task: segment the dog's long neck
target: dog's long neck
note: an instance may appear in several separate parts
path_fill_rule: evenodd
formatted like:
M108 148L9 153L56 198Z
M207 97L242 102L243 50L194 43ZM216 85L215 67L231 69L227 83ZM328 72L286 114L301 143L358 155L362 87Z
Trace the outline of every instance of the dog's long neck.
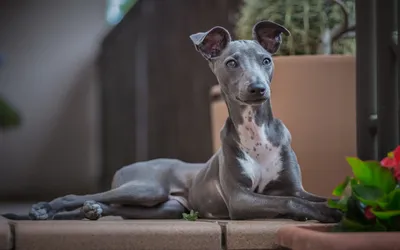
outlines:
M267 130L265 128L269 126L273 120L273 115L269 98L263 103L259 105L255 106L248 105L244 105L236 101L229 99L223 92L222 94L228 109L229 118L233 124L236 133L241 144L243 144L245 140L259 140L268 136L265 134Z
M266 100L265 102L261 104L256 106L246 105L242 104L237 101L230 100L223 92L222 94L223 98L226 104L228 109L229 117L232 121L236 128L244 122L244 119L247 119L248 122L254 122L257 126L268 125L274 119L271 107L270 99ZM252 115L246 114L245 111L251 111Z

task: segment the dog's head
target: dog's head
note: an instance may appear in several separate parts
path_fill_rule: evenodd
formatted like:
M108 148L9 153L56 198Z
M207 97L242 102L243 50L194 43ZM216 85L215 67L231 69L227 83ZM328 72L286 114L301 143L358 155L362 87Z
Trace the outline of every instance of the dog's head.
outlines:
M221 86L221 90L228 99L247 105L258 105L270 98L270 85L274 69L272 57L278 50L282 42L282 34L289 36L290 32L284 27L271 21L261 21L254 25L253 30L253 40L240 40L232 41L230 33L225 28L218 26L213 28L206 32L201 32L191 35L190 37L195 46L196 50L208 61L211 69L216 76Z

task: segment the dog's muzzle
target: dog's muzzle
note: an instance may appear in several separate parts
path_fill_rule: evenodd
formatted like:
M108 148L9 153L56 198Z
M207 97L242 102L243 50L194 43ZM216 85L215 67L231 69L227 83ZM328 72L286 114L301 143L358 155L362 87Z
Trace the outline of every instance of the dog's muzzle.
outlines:
M247 86L246 92L244 92L242 96L238 98L238 100L244 103L249 104L260 104L267 100L268 98L269 92L268 85L261 83L253 83Z

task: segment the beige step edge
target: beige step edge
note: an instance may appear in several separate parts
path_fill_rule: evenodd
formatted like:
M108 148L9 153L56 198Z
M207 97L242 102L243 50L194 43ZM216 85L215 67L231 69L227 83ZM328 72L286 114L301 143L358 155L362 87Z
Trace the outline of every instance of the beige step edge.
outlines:
M255 220L249 221L209 220L200 220L193 222L181 220L111 220L89 221L9 221L0 217L3 224L8 226L8 231L0 231L0 248L6 250L45 250L49 249L66 250L72 249L99 250L129 250L134 249L153 250L160 249L187 250L191 249L212 250L224 249L229 250L260 249L276 249L280 247L274 243L276 232L283 226L314 223L313 222L297 222L290 220ZM14 246L11 244L14 232ZM9 248L1 248L5 245Z
M13 238L12 229L10 225L8 220L1 216L0 217L0 250L9 250L13 249Z

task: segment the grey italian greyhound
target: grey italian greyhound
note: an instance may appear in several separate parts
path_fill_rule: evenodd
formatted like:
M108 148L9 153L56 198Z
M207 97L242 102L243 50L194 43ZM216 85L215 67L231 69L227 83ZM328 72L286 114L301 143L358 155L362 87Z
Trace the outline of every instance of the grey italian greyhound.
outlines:
M190 36L196 50L205 58L220 84L222 95L228 108L229 115L220 133L222 147L205 163L188 163L173 159L157 159L133 164L122 168L115 173L111 190L102 193L83 195L69 195L33 205L29 215L24 216L12 214L3 215L11 219L97 219L103 216L120 216L126 219L181 219L183 213L190 210L198 212L199 218L210 219L229 219L233 220L254 219L288 218L296 220L316 220L323 223L338 222L341 216L338 211L327 206L326 199L305 191L302 185L299 165L295 154L291 147L291 136L284 124L273 116L270 100L271 92L270 87L274 69L272 55L277 52L282 42L282 34L291 35L285 27L270 21L260 21L253 28L253 40L240 40L232 41L230 34L225 28L218 26L207 31L194 34Z

